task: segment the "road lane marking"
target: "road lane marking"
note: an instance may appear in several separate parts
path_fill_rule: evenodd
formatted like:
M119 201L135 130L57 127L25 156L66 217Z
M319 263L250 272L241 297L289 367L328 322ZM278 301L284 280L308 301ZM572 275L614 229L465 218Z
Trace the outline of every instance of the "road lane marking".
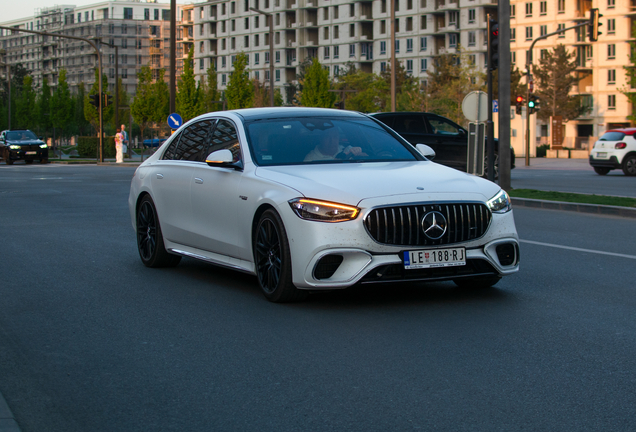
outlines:
M616 253L594 250L573 247L553 244L533 241L527 240L518 240L522 243L525 243L556 248L571 250L590 253L605 255L613 256L631 259L636 259L636 255L631 255Z

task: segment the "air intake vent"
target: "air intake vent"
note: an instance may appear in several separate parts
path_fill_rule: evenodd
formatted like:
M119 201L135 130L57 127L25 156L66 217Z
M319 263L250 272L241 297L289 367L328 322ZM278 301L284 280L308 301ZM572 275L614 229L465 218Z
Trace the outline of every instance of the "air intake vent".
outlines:
M446 203L444 204L416 204L403 206L376 208L367 215L364 222L368 233L376 241L382 244L401 246L433 246L464 242L482 237L488 229L492 214L484 203Z

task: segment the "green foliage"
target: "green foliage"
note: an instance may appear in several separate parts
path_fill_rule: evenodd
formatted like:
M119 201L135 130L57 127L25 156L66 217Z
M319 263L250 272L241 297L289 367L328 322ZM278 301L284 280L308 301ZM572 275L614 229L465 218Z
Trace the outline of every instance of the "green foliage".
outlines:
M416 110L413 106L413 96L418 96L418 88L417 79L410 75L402 63L397 62L395 78L396 84L396 111L409 111ZM381 72L380 77L384 82L378 83L378 87L382 90L379 111L389 111L391 107L390 95L391 81L391 69L390 64L385 71Z
M536 157L546 157L547 151L548 150L550 149L550 145L549 144L545 144L536 147Z
M95 80L88 95L87 94L84 100L84 112L85 118L93 127L97 134L99 130L99 112L97 108L90 104L89 95L99 94L99 76L98 67L95 70ZM113 115L113 108L112 105L103 109L103 120L105 124ZM102 74L102 88L106 96L111 93L105 91L108 87L108 80L106 74Z
M151 121L155 123L164 123L170 113L170 93L168 84L164 81L165 70L161 69L159 71L159 75L156 81L152 84L151 89L154 107L151 118Z
M122 124L127 124L130 116L130 108L121 108L124 107L129 106L129 96L122 82L121 77L118 77L118 103L119 111L118 120L117 122L114 113L114 103L113 106L113 114L111 124L114 130Z
M631 114L627 118L632 122L636 122L636 41L633 40L636 36L636 22L632 27L632 39L629 43L630 45L629 60L629 64L624 67L626 74L627 82L625 86L618 90L627 97L632 106Z
M80 157L91 158L98 158L99 141L99 137L94 137L78 136L77 150ZM115 157L116 152L114 140L114 136L105 136L103 142L103 151L104 157Z
M306 71L303 81L301 83L302 89L300 101L302 106L314 107L333 108L336 97L335 93L329 91L331 88L331 83L329 79L329 72L320 63L317 57L314 57L310 67Z
M51 118L50 114L51 110L51 92L50 87L48 84L48 79L44 77L42 87L38 98L37 99L37 122L40 130L47 131L51 126Z
M564 45L560 44L540 59L539 66L532 66L532 71L536 84L535 94L541 98L541 110L537 113L540 120L548 120L550 116L562 115L564 122L577 118L586 112L587 108L581 105L581 95L570 95L571 88L580 81L584 76L576 71L577 63L574 53L569 53Z
M12 127L24 129L34 129L37 123L36 108L36 94L33 85L33 76L28 75L23 78L23 84L21 94L16 103L16 116L15 123L12 122Z
M192 66L194 49L190 49L186 60L184 61L183 72L178 80L176 99L176 111L180 114L183 119L184 123L204 113L204 110L201 89L196 83Z
M372 112L379 111L382 106L384 99L383 93L387 91L384 81L378 75L364 72L357 70L353 67L349 67L345 73L338 77L338 82L335 86L337 90L354 90L354 92L345 92L345 109L363 112ZM337 94L337 101L341 96Z
M66 70L61 68L58 79L58 84L51 98L51 118L52 124L56 129L56 135L61 136L69 136L67 129L71 122L73 117L73 103L68 84L66 80Z
M254 94L254 90L248 74L247 65L247 56L242 52L237 55L233 66L233 70L229 77L227 88L225 93L228 101L228 108L231 109L248 108L253 106ZM273 80L274 76L269 78Z
M139 125L142 138L143 139L145 129L153 120L155 107L154 104L154 98L152 92L152 70L147 66L142 66L138 75L138 80L136 93L131 105L131 110L134 121Z
M206 78L202 80L201 91L203 112L211 112L220 110L223 104L215 103L221 101L222 95L218 89L217 74L213 64L211 64L206 73Z

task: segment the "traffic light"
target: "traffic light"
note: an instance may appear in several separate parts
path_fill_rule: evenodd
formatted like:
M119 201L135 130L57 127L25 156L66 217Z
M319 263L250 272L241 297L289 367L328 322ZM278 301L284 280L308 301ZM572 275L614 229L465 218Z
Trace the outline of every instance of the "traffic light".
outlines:
M591 8L590 11L590 18L588 28L588 36L590 42L595 42L598 40L598 36L603 33L599 33L599 26L601 26L600 19L603 15L600 14L598 8Z
M516 113L517 115L521 115L522 113L522 108L524 103L524 99L523 96L517 96L516 99Z
M99 94L93 94L89 96L90 101L88 102L96 108L100 107L99 106Z
M532 97L534 100L534 111L537 112L540 110L540 99L538 96L534 95Z
M107 107L113 104L113 96L109 94L103 94L104 98L104 107Z
M490 18L489 25L489 29L488 42L490 50L490 56L489 60L490 70L494 70L498 69L499 55L499 35L498 22Z
M528 103L528 110L529 114L534 114L537 110L538 112L538 103L539 99L536 95L531 95L529 100Z

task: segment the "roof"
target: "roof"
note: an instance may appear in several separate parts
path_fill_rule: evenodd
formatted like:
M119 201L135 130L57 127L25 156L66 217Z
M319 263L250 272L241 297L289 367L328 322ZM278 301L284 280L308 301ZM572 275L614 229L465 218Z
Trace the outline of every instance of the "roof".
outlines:
M629 135L631 136L635 134L636 132L636 128L623 128L621 129L614 129L608 130L604 133L613 132L618 132L626 134L624 135Z
M262 119L267 119L282 118L291 116L296 117L327 116L333 116L353 118L359 118L362 116L359 112L326 108L289 107L270 107L266 108L255 108L241 109L233 111L247 120Z

